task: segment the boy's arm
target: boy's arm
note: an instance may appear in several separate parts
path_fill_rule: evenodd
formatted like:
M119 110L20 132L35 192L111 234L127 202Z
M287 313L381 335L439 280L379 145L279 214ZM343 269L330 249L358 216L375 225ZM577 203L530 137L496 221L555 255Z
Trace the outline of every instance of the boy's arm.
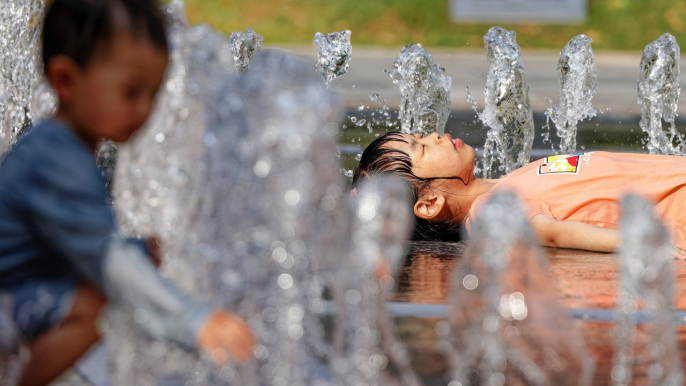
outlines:
M196 336L202 324L208 317L211 307L207 305L191 301L167 281L161 277L141 247L115 235L111 239L103 261L102 272L103 281L100 285L107 297L119 303L129 306L134 312L135 321L154 338L174 341L188 348L196 347Z
M73 162L67 164L60 160L55 160L52 167L35 166L32 180L22 185L22 209L30 218L48 253L53 253L56 259L64 258L85 278L96 286L111 300L125 304L131 308L140 327L155 338L173 341L189 348L202 347L211 353L219 347L240 361L252 355L252 334L244 321L223 311L210 312L210 306L193 301L162 277L154 267L142 243L122 238L119 234L110 208L106 205L104 188L97 177L95 181Z
M134 311L134 319L154 338L174 341L188 348L201 347L214 356L219 363L228 360L221 355L230 355L234 360L245 361L252 355L253 341L252 334L247 324L241 319L224 311L212 310L210 306L195 302L187 298L168 282L161 277L149 258L139 246L115 236L110 244L104 263L103 272L105 293L111 298L129 306Z
M532 218L531 224L542 245L552 247L579 249L602 252L613 252L617 250L620 244L620 232L617 230L599 227L594 225L580 222L570 221L563 221L557 220L550 216L542 214L538 214Z

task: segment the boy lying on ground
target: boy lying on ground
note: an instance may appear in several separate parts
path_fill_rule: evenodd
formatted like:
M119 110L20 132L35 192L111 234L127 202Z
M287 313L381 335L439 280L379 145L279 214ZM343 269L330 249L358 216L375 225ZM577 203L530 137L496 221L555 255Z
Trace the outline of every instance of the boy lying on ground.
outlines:
M413 208L416 218L415 239L436 240L458 240L461 228L470 229L470 223L479 209L498 190L509 190L518 194L527 207L529 219L542 244L547 246L607 252L615 251L619 244L620 197L629 191L644 196L656 203L655 212L672 232L676 251L682 258L686 247L686 213L681 210L686 198L686 158L674 156L593 152L547 157L524 166L499 179L481 179L474 175L475 149L448 134L415 135L390 132L378 138L365 149L353 177L353 187L357 186L371 174L387 173L399 176L407 181L414 201Z

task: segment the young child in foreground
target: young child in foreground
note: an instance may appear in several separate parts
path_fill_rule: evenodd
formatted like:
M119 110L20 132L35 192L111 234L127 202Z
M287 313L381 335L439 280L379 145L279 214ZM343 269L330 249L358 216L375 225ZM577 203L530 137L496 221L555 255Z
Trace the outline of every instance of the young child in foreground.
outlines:
M683 259L686 248L686 213L682 210L686 197L686 158L674 156L612 153L599 151L548 157L530 163L498 179L481 179L474 175L475 150L458 138L453 139L449 134L415 135L389 132L373 141L364 151L353 177L353 187L357 186L370 175L384 173L396 175L407 181L414 200L413 207L416 218L415 239L434 240L457 240L462 227L470 232L470 224L480 208L498 190L514 191L526 205L528 218L541 243L547 246L607 252L615 251L620 243L618 227L621 215L620 198L626 193L640 194L655 203L655 212L672 232L676 256Z
M103 138L119 142L126 141L141 128L148 117L167 65L168 55L164 17L153 0L54 0L46 16L43 35L43 57L46 77L59 96L58 111L53 119L36 127L21 139L7 155L0 167L0 291L10 292L14 299L13 317L22 336L28 343L31 354L21 385L45 385L75 362L99 337L94 323L106 301L115 301L146 312L148 317L141 327L154 338L175 342L189 349L203 349L220 363L230 359L244 361L252 356L253 336L247 324L237 316L191 300L160 276L153 264L145 243L119 235L111 209L106 204L105 184L96 164L95 153L98 141Z

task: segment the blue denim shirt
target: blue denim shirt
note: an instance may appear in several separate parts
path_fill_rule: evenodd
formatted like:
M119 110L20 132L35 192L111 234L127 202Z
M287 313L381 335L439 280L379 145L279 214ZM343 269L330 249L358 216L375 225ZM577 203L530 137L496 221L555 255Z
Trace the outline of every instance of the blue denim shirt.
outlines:
M141 327L154 337L174 341L188 347L193 347L197 330L209 311L209 307L190 301L159 275L147 257L142 243L120 237L111 208L106 203L107 193L104 180L97 166L94 155L70 129L55 119L37 126L17 142L0 165L0 290L9 292L15 299L15 320L26 339L30 339L59 321L61 307L80 280L86 280L102 290L110 299L148 310L150 321Z
M53 120L36 127L19 141L0 164L0 288L10 289L30 279L42 278L51 279L66 276L74 276L76 267L80 275L95 283L102 282L102 262L109 239L117 230L112 211L106 204L106 187L93 154L73 132L63 125Z

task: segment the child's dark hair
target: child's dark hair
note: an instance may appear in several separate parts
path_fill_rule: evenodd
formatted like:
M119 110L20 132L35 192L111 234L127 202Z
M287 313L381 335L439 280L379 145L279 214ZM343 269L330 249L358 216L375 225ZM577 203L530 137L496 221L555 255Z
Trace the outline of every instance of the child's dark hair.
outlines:
M164 51L169 50L165 30L165 17L156 1L152 0L54 0L47 11L45 18L42 38L43 42L43 63L45 68L53 56L64 55L74 60L80 67L85 68L98 50L108 45L117 31L124 28L136 38L146 39L154 46ZM124 20L118 20L120 15L124 17Z
M410 156L405 152L386 145L393 140L408 143L399 132L388 132L373 141L363 152L359 164L353 173L353 187L357 188L368 176L376 174L389 174L401 177L407 184L412 200L412 205L416 202L422 192L426 189L432 181L440 179L462 179L458 177L445 177L423 178L416 176L412 170L412 162ZM459 241L461 228L459 222L433 222L415 217L415 228L412 236L412 240L443 241Z

